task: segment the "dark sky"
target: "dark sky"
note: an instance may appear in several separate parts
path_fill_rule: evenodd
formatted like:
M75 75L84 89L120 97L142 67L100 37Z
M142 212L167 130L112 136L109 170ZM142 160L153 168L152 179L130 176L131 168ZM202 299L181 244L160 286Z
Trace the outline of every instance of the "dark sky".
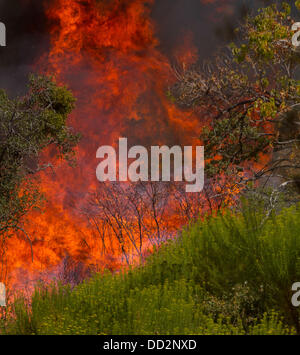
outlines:
M171 58L174 48L180 44L186 32L192 33L194 42L199 49L200 56L204 58L208 57L222 44L231 39L232 30L242 18L248 8L262 4L263 0L215 0L215 2L202 0L156 0L152 12L152 16L156 24L157 35L161 44L161 51ZM7 89L10 93L17 94L23 91L28 73L32 70L32 66L41 55L46 52L49 45L49 36L47 30L47 23L44 13L42 0L0 0L0 21L5 23L7 28L7 47L0 47L0 87Z
M27 77L32 65L43 52L47 49L49 36L48 37L44 12L42 4L42 0L0 0L0 21L5 23L7 31L7 47L0 47L0 87L7 89L15 94L17 90L24 88Z

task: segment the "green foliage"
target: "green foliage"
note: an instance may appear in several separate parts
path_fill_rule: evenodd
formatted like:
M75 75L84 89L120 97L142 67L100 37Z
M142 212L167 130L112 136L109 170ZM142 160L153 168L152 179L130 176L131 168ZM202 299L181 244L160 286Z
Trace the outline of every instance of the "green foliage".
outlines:
M293 50L291 43L292 33L291 29L292 23L290 15L291 9L288 4L282 2L281 9L276 5L261 9L257 16L247 18L245 25L236 31L240 33L242 45L230 44L233 56L232 73L224 68L222 75L232 77L227 79L232 86L239 87L243 95L243 100L237 103L233 102L231 107L225 109L223 115L218 117L212 124L212 128L203 132L202 137L207 146L207 155L210 160L208 172L213 174L217 172L232 174L236 167L241 167L244 163L258 161L262 153L269 153L274 146L286 149L287 148L277 141L280 136L280 127L285 125L284 114L299 104L299 80L295 80L295 73L299 63L299 59ZM291 131L288 141L298 137L298 131ZM222 159L214 159L217 153ZM279 125L272 123L280 121ZM234 65L235 60L239 65Z
M31 76L29 82L28 94L20 98L10 99L2 89L0 93L0 210L0 237L5 238L13 231L21 229L22 218L34 207L40 206L42 201L36 182L35 173L49 166L49 162L41 163L39 154L49 147L53 148L57 156L64 158L71 159L74 153L74 149L80 137L68 127L66 121L74 106L75 99L71 93L66 87L58 86L52 78L41 76Z
M241 63L247 59L248 54L258 62L269 63L275 60L278 49L278 41L290 39L292 35L289 17L291 13L291 8L287 3L283 3L281 11L275 4L266 8L261 9L259 14L256 17L247 19L246 30L247 41L239 47L232 45L233 51L237 61Z
M291 305L291 285L300 280L300 241L299 237L300 225L300 205L282 211L279 215L272 215L267 221L259 206L250 205L245 202L242 212L235 215L228 211L224 214L208 217L183 231L179 239L168 242L150 256L145 265L115 274L98 274L71 290L70 286L56 285L38 287L30 301L31 308L27 307L25 301L20 298L13 304L15 318L9 319L2 323L2 332L10 334L180 334L293 334L299 331L299 311Z
M206 117L208 123L204 128L200 137L205 147L206 165L206 173L208 177L226 176L240 186L245 186L252 179L281 175L284 181L292 180L292 173L299 170L299 123L300 83L298 74L300 61L299 52L292 46L292 25L295 21L291 15L291 7L284 2L279 5L274 5L261 9L255 17L249 16L237 30L237 40L221 53L205 67L196 66L184 71L175 85L171 88L171 94L180 106L198 109L201 114L200 119ZM293 115L293 123L287 130L288 120Z

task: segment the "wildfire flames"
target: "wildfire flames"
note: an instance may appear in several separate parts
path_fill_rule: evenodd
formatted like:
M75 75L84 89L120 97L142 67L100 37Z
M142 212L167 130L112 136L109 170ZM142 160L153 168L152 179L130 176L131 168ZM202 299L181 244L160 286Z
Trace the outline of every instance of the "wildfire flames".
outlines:
M168 86L174 79L172 69L166 57L160 53L155 31L155 26L151 19L150 12L154 0L121 0L117 1L75 0L54 0L45 10L50 23L51 49L47 56L40 59L36 68L56 74L58 82L66 83L71 89L77 99L77 106L68 123L83 135L77 154L78 165L74 168L62 163L42 175L42 189L47 198L45 213L33 212L27 219L26 230L32 239L34 258L32 263L28 241L20 235L10 239L6 247L5 262L7 278L19 278L27 273L30 275L56 267L67 255L74 260L79 261L87 265L97 265L99 269L106 267L113 269L119 268L123 262L117 245L105 254L94 231L80 212L89 192L95 190L97 186L95 171L97 165L96 150L101 145L115 145L121 136L128 137L130 144L141 144L145 146L161 144L168 145L181 144L196 145L201 127L199 121L192 113L179 111L166 95ZM196 61L196 51L188 38L173 54L186 66ZM172 218L173 227L180 227L180 219Z

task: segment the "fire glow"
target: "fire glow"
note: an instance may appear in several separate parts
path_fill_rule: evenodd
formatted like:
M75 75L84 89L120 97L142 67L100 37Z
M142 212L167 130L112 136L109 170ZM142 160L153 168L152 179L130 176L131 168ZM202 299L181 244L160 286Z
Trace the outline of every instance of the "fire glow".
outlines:
M95 167L97 163L95 152L101 143L108 142L114 147L120 136L127 136L130 143L141 144L147 148L161 145L200 146L201 123L194 113L182 111L173 104L166 95L167 86L174 81L174 74L167 58L160 52L150 12L154 0L130 0L111 1L104 4L95 0L53 0L45 11L50 22L51 47L49 53L38 61L37 69L43 68L45 73L55 73L58 80L68 85L78 99L76 108L68 124L83 134L77 156L78 162L75 168L62 164L41 174L42 189L47 199L45 212L33 211L26 221L26 231L31 238L35 259L32 263L30 249L24 237L18 235L8 240L5 251L5 275L14 282L23 279L39 279L39 272L45 272L58 266L66 256L99 270L106 268L114 270L123 266L122 247L109 237L109 251L99 241L99 237L80 212L89 193L97 190L98 183L95 176ZM190 42L186 45L181 43L180 49L176 49L176 56L185 67L197 61L197 52ZM165 222L171 234L187 222L176 210ZM151 223L147 222L148 231L154 228ZM123 244L130 250L126 240Z

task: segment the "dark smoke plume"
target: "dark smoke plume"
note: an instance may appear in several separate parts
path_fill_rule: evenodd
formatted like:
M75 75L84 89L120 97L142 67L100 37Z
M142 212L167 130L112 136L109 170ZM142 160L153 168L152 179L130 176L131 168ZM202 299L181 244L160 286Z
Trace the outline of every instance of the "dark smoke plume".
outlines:
M49 45L49 36L47 30L47 22L44 11L44 5L45 1L39 0L0 0L0 21L6 25L7 33L7 47L0 47L0 88L6 88L12 95L17 95L23 92L27 80L28 74L34 70L34 66L37 60L43 53L47 52Z
M201 58L208 58L224 40L231 40L233 36L233 30L239 21L253 6L260 5L267 1L257 0L217 0L213 1L201 0L155 0L152 11L153 20L156 24L157 35L161 44L161 49L171 60L175 49L183 40L184 34L189 33L193 34L193 41L198 49ZM49 50L49 24L45 15L45 5L54 0L0 0L0 21L5 23L7 30L7 47L0 47L0 87L8 90L10 94L17 95L21 94L25 89L28 74L36 69L36 64L39 58ZM112 2L116 0L108 0Z

